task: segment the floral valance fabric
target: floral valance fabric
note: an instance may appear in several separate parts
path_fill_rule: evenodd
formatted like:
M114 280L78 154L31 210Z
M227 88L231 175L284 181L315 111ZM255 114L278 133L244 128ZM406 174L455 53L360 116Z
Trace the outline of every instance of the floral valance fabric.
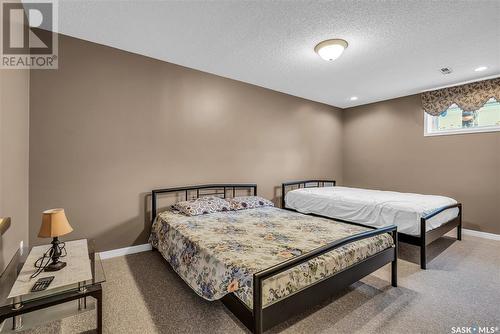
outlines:
M453 104L455 104L464 111L475 111L481 108L489 99L494 98L498 101L500 101L500 78L495 78L471 83L422 93L422 104L424 111L431 115L435 116L439 115L446 110Z

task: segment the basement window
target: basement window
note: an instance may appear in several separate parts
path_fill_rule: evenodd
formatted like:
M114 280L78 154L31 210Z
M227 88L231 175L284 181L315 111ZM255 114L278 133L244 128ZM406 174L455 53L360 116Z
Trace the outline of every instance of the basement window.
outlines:
M474 112L466 112L461 109L455 104L451 105L448 109L438 116L433 116L424 112L424 136L447 135L470 133L489 132L500 131L500 103L493 98L492 98L481 108Z

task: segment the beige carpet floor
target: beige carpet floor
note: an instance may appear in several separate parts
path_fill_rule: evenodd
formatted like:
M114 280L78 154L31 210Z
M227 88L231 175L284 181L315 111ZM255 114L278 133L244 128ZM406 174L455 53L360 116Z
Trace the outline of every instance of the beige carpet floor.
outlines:
M400 248L402 259L399 263L399 288L389 286L390 268L386 266L337 295L330 301L313 309L306 313L272 329L269 333L451 333L454 326L485 326L500 327L500 242L465 236L463 242L455 242L448 238L443 238L432 244L428 270L422 271L415 262L418 257L418 248L402 244ZM158 252L145 252L103 261L107 278L104 288L104 333L248 333L241 323L219 302L208 302L197 296L170 268ZM31 334L40 333L94 333L95 317L92 311L78 316L66 318L26 332Z

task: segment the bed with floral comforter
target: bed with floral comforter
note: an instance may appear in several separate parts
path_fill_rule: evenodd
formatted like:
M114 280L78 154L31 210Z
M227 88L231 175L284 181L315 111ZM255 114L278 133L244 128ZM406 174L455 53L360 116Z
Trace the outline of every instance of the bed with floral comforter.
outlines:
M336 240L369 230L366 228L272 207L264 207L252 209L212 213L198 216L186 216L172 209L159 214L152 227L150 242L163 256L184 281L199 295L208 300L216 300L233 291L248 307L252 309L252 295L253 274L257 272ZM392 237L387 233L348 244L264 281L262 291L264 307L326 278L366 258L394 245Z

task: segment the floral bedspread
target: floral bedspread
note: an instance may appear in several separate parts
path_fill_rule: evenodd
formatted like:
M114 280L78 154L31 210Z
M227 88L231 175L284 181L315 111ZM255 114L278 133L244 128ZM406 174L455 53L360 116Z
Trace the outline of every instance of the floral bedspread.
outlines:
M259 271L314 249L330 242L368 230L363 227L342 223L272 207L264 207L245 210L213 213L192 217L186 216L173 210L168 210L158 215L152 229L150 240L153 247L157 248L183 280L198 294L209 301L219 299L228 293L234 292L248 307L252 308L252 275ZM394 246L392 238L389 234L383 234L346 245L264 281L262 290L264 307L300 290L376 253Z

